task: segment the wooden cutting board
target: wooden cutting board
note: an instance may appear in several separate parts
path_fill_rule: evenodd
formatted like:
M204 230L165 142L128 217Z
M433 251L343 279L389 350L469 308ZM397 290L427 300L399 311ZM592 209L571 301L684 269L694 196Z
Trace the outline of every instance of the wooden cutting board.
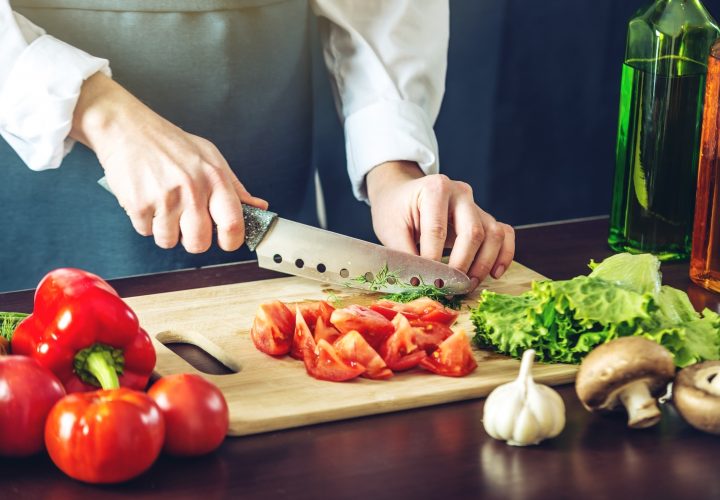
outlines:
M340 305L367 304L378 297L297 277L282 278L135 297L125 299L139 316L141 324L153 338L157 354L156 373L161 376L176 373L200 373L163 344L184 342L196 345L236 373L225 375L202 374L222 390L230 407L230 435L244 435L360 416L394 411L486 396L493 388L516 378L519 362L490 352L474 349L479 368L471 374L461 378L442 377L419 369L397 374L388 381L375 381L362 378L342 383L319 381L307 375L303 364L289 357L278 359L263 354L254 347L249 332L258 304L273 299L289 302L334 298L331 294L340 299ZM514 262L502 278L482 286L501 293L518 294L528 289L532 280L543 279L542 275ZM536 365L532 371L537 381L552 385L573 382L577 367L569 365ZM474 331L465 306L454 328L463 328L470 336ZM476 305L478 290L465 300L466 305Z

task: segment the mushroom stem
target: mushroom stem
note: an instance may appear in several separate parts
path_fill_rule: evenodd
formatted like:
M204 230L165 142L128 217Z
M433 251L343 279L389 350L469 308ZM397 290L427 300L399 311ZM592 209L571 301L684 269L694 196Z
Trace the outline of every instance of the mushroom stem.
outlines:
M624 387L619 393L619 397L626 409L628 414L628 426L632 428L645 428L650 427L658 423L661 417L661 413L657 405L656 401L651 395L647 383L643 380L639 380L631 383Z

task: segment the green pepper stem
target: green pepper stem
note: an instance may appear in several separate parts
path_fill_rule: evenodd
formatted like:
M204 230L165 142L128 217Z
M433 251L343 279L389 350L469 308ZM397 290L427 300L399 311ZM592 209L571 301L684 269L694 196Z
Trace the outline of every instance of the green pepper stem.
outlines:
M87 370L97 379L101 387L106 390L111 389L115 389L119 387L119 381L116 369L108 360L106 355L103 352L97 351L91 353L87 356L86 363Z

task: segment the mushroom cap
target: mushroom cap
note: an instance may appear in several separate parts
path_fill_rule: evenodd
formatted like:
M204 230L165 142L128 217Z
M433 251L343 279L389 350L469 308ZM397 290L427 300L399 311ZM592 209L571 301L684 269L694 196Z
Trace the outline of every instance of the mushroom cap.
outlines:
M720 361L707 361L688 366L680 371L673 385L673 403L684 419L692 426L703 431L715 434L720 434L720 392L713 388L711 384L713 376L720 376Z
M651 395L656 398L665 392L667 384L674 376L675 368L672 354L664 347L655 342L642 337L631 336L618 338L597 347L585 357L579 369L576 380L576 392L583 405L589 410L611 410L620 404L618 394L626 386L636 381L645 380Z

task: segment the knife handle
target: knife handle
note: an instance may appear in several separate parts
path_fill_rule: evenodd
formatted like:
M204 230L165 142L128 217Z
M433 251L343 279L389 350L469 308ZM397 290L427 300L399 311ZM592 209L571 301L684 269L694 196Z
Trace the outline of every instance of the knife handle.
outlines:
M276 213L264 210L246 204L242 204L245 227L245 243L252 252L261 241L269 229L273 222L277 217ZM110 188L105 177L98 180L99 185L112 194L114 194Z
M246 204L242 204L245 227L245 243L251 251L254 251L265 235L274 221L277 217L276 213L260 209Z

